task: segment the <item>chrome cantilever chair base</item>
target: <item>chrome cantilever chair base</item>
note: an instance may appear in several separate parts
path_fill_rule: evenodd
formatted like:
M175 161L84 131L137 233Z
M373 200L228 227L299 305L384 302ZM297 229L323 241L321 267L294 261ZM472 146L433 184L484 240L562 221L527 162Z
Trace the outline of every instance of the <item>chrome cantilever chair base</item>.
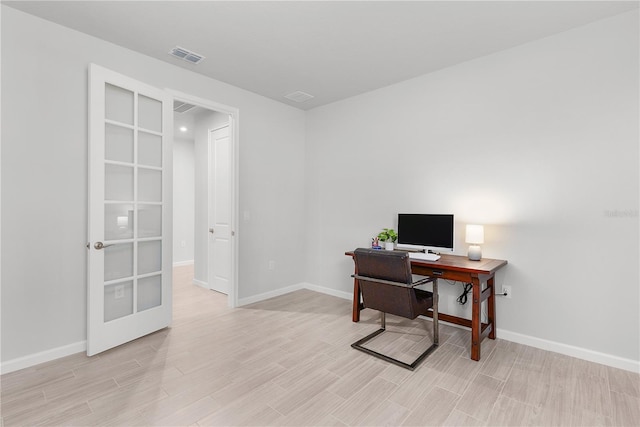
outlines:
M359 340L351 345L351 347L368 354L412 371L438 347L437 338L434 343L422 353L411 363L406 363L400 360L396 359L363 346L364 344L386 331L385 322L385 313L381 312L381 321L382 327L376 331Z

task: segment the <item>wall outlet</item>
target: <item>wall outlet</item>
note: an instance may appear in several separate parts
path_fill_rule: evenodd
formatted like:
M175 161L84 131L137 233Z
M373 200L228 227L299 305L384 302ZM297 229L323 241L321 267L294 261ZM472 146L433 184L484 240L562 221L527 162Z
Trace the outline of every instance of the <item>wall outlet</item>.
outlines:
M502 293L505 297L506 298L511 299L512 297L512 287L510 286L503 285L502 288Z
M186 247L186 241L184 240L182 240L180 244L181 247L184 248Z
M268 269L272 271L275 270L275 261L271 260L268 263Z
M120 299L124 297L124 285L117 285L115 288L114 298L116 299Z

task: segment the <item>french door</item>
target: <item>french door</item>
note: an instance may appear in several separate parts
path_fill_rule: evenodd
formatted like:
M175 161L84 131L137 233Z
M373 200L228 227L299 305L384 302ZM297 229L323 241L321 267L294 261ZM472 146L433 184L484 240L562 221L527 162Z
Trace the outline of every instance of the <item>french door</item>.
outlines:
M90 356L171 325L172 315L172 252L172 220L171 216L172 162L170 139L172 134L172 98L163 91L91 63L89 71L89 152L88 303L87 351Z

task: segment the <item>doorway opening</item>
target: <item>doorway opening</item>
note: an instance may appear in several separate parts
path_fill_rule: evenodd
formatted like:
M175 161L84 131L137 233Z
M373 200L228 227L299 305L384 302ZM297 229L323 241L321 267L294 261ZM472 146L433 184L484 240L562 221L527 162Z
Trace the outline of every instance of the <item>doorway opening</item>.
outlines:
M237 245L236 238L238 189L237 182L238 146L237 135L238 111L233 108L181 93L172 92L174 104L174 156L173 251L174 267L193 266L193 284L227 295L228 307L237 307Z

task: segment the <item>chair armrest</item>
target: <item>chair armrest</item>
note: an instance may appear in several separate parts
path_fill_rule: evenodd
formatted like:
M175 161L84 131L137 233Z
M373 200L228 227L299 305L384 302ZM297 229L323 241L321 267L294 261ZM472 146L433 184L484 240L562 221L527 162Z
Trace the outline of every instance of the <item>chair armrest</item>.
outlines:
M411 286L416 286L425 284L433 282L434 281L438 279L434 277L427 277L416 281L411 284Z
M395 286L408 287L412 287L432 282L435 278L428 277L417 281L410 284L399 282L389 281L381 279L373 278L356 274L350 276L359 280L364 280L377 283L381 283Z

